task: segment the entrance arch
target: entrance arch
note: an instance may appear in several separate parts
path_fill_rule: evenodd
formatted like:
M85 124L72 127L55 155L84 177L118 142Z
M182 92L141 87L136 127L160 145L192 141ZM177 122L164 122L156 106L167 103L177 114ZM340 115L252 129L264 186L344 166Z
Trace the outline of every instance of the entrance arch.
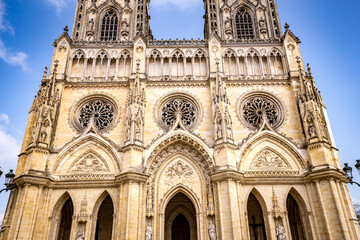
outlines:
M266 230L264 218L263 210L259 201L253 193L252 192L249 196L247 204L248 220L248 224L250 240L266 240Z
M100 207L98 212L96 225L95 240L107 240L112 239L113 225L113 221L114 209L113 202L109 194L103 201Z
M290 228L290 232L292 239L293 240L307 240L306 235L304 229L304 222L301 216L301 211L297 202L294 197L290 194L289 193L287 200L287 208L289 223Z
M60 217L60 224L58 229L57 238L55 239L60 240L69 240L71 235L72 220L73 216L74 210L73 204L71 198L68 198L61 210Z
M197 240L197 228L196 209L191 199L184 194L180 192L173 196L172 198L168 203L165 210L165 227L164 231L166 240Z

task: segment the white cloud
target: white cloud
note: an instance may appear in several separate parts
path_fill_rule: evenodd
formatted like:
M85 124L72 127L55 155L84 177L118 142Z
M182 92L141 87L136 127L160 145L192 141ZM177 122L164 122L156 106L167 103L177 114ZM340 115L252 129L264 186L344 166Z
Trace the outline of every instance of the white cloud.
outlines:
M8 31L13 34L14 34L14 30L12 26L10 24L5 18L5 12L6 8L5 4L3 0L0 0L0 30L3 31Z
M202 3L201 2L200 0L152 0L152 4L163 7L176 7L180 9L181 10L185 10L194 7L195 7Z
M7 114L1 113L0 116L0 123L3 122L8 125L10 122L9 118Z
M13 65L18 65L22 67L24 71L25 70L29 70L28 61L28 56L26 53L22 52L17 52L10 49L5 46L1 39L0 40L0 59L1 59L8 64Z
M64 7L65 8L67 6L67 2L70 0L47 0L48 3L56 8L57 13L60 13Z
M4 124L1 124L3 121L7 126L10 122L10 121L9 117L5 114L1 113L0 116L2 121L0 121L0 166L4 169L7 169L12 167L16 164L17 158L17 156L20 152L20 145L17 141L12 135L8 133L7 128Z

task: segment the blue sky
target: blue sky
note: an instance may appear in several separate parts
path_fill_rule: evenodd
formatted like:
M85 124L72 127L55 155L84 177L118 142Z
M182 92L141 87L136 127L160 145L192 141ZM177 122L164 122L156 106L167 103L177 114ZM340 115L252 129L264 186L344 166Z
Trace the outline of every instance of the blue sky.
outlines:
M302 41L301 47L304 59L310 63L315 77L317 86L321 91L328 110L330 119L342 162L349 162L352 167L356 159L360 159L360 108L358 104L360 88L360 74L356 72L360 67L360 45L358 41L360 34L358 11L360 4L359 0L338 1L334 0L278 0L278 4L282 27L286 21L290 24L290 28ZM65 25L72 26L76 2L75 0L0 0L0 148L0 165L5 173L15 167L27 120L28 112L39 86L44 66L49 66L53 51L52 43L61 33ZM151 28L156 39L181 38L203 38L203 16L204 12L202 0L152 0L151 7ZM5 210L8 195L3 193L0 196L0 220ZM360 200L360 192L358 187L350 186L350 190L354 199ZM360 181L359 175L354 170L355 180ZM1 185L4 181L4 175L0 180Z

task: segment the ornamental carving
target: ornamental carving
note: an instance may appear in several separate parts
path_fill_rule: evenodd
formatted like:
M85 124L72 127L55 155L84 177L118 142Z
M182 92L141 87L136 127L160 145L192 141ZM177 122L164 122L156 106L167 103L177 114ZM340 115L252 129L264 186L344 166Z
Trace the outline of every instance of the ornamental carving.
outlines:
M81 172L82 173L92 173L103 172L107 172L109 171L107 167L103 161L93 153L89 153L83 157L78 161L77 161L73 167L72 167L70 172L75 173Z
M239 114L241 119L244 124L250 128L254 129L258 129L262 124L264 120L266 115L266 119L272 128L276 129L280 127L284 120L284 112L282 107L278 101L271 97L267 95L260 94L256 94L246 98L242 103L239 110Z
M178 183L185 183L191 186L194 175L193 169L187 164L184 162L180 160L177 161L177 162L171 165L165 170L166 184L166 185L170 186L174 186Z
M197 101L196 101L191 97L187 95L180 93L174 93L163 98L159 100L155 107L154 111L156 120L159 126L165 130L169 130L176 122L178 115L181 120L183 125L190 130L195 128L198 124L201 117L201 109Z
M109 102L105 100L97 99L95 100L84 103L79 109L78 112L78 120L81 127L85 128L89 126L91 119L93 119L94 123L94 124L99 131L103 130L108 128L114 120L115 113L114 112L114 106Z
M266 149L258 155L252 163L251 166L252 169L287 169L291 168L288 162L282 157L273 151Z
M164 142L165 146L161 145L155 149L149 159L152 162L145 172L150 176L147 182L147 215L150 216L153 214L154 198L155 188L154 190L155 177L159 169L164 162L177 154L185 155L193 161L200 169L205 179L208 201L208 210L210 214L213 214L214 207L212 185L210 177L211 171L213 168L210 157L200 145L191 139L188 138L181 135L176 135ZM184 178L187 176L192 176L190 167L182 162L182 163L177 162L171 166L166 170L165 174L167 174L168 179Z
M80 134L89 128L93 131L101 134L107 132L117 124L119 120L119 108L115 100L107 95L101 94L94 94L83 98L73 105L69 111L69 122L75 131Z
M181 119L184 125L185 126L190 127L195 122L197 114L196 109L193 103L185 99L172 99L168 101L162 106L161 113L161 119L163 122L167 127L171 127L176 122L176 118L177 114L181 114Z

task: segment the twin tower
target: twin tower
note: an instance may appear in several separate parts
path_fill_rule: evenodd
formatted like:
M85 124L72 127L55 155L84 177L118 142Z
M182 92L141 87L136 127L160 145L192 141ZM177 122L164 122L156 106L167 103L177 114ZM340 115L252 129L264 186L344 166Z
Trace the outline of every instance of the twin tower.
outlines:
M281 28L275 0L204 0L205 15L204 40L154 40L150 29L149 0L78 0L71 38L67 27L54 44L54 52L49 71L45 71L37 94L31 108L10 196L0 235L0 239L75 240L262 240L271 239L310 240L314 239L347 240L359 239L360 232L347 186L348 180L341 168L325 105L315 83L310 67L305 68L299 47L300 41L286 26L284 34Z

